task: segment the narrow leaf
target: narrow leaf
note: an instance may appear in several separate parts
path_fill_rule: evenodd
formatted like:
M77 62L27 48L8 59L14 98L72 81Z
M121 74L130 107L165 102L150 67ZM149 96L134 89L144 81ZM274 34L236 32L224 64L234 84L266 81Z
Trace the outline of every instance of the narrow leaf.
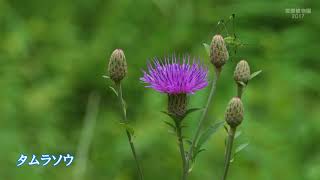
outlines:
M134 136L134 128L127 123L120 123L120 125L126 129L130 134L130 135Z
M173 115L165 111L160 111L170 117L173 121L177 122L178 119L176 119L178 118Z
M192 163L189 169L188 168L188 173L192 172L194 165L194 161L192 161Z
M116 96L118 96L118 94L116 90L111 86L108 87L113 91Z
M180 127L181 129L189 127L186 125L181 125Z
M168 130L167 132L172 135L176 136L176 132L172 130Z
M218 122L209 127L204 133L202 133L200 137L196 146L200 148L202 147L202 145L206 143L211 136L216 132L217 132L217 131L224 123L224 121L219 121L221 122Z
M250 143L245 143L240 145L236 148L235 153L235 154L239 153L241 151L246 148L249 144Z
M110 79L110 77L105 75L101 76L106 79Z
M257 76L258 75L262 72L262 70L258 70L260 71L257 71L251 74L250 76L250 80Z
M126 128L133 137L135 133L134 131L134 128L130 126L127 126Z
M203 108L191 108L187 110L184 116L185 118L188 114L201 110L203 110Z
M243 133L241 131L237 131L234 138L236 139Z
M197 156L202 152L206 150L207 149L201 149L200 147L196 147L193 151L192 160L193 164L195 161Z
M210 56L210 46L208 44L204 43L203 44L203 45L208 55Z
M200 149L194 154L194 158L195 157L198 155L202 152L206 150L207 149Z
M175 125L167 121L164 121L165 125L166 123L167 125L175 130L176 130L176 129Z
M224 128L227 133L229 133L228 127L225 125L224 124Z
M170 118L170 114L168 112L164 111L160 111L160 112L169 116Z
M190 139L186 139L185 142L191 146L192 145L192 141Z
M236 81L244 87L247 85L245 83L241 81Z

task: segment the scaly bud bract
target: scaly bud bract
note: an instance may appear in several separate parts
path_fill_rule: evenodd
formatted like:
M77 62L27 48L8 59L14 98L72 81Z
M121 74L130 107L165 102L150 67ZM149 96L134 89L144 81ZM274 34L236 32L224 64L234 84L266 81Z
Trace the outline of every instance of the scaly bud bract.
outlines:
M246 60L241 60L237 65L234 72L234 79L237 83L242 82L246 84L247 84L250 79L250 67Z
M184 116L187 110L187 95L185 94L168 94L168 110L169 114L174 115L174 116L179 118Z
M243 119L244 110L242 102L240 98L236 97L235 97L231 99L226 109L225 115L225 119L228 124L232 127L236 127L241 124L241 123Z
M211 62L217 69L221 69L221 68L227 61L229 57L229 54L225 44L225 42L222 36L220 35L215 35L212 40L210 47L210 58Z
M108 70L109 75L112 80L117 83L119 82L126 76L127 72L127 64L126 59L124 53L121 49L117 49L112 52L114 53L112 53L109 61Z

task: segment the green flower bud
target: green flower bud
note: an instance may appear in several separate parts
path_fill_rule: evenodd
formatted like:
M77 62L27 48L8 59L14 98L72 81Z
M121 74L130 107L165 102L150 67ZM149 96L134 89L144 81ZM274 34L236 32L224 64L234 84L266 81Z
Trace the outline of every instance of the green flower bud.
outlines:
M241 60L237 65L234 72L234 79L237 83L242 82L246 84L247 84L250 78L250 69L249 65L246 60Z
M241 124L241 123L243 119L244 110L242 102L240 98L236 97L235 97L231 99L227 107L225 115L225 119L228 124L232 127L236 127Z
M168 110L169 114L171 114L177 117L183 117L185 114L187 110L187 95L185 94L168 94Z
M108 69L109 75L112 80L117 83L118 82L119 82L126 76L127 72L127 66L126 59L124 53L121 49L115 49L111 55L109 62Z
M215 35L212 40L210 47L210 58L211 62L216 68L220 69L227 61L229 57L229 54L225 44L225 42L222 36L220 35Z

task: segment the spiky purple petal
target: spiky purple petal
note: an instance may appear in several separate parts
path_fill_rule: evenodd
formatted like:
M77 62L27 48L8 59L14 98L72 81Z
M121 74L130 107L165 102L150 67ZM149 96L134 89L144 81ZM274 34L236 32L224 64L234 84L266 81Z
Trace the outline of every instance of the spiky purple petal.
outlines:
M140 79L142 82L149 84L145 87L151 88L155 90L163 93L174 94L180 94L184 93L188 94L190 93L192 94L197 91L207 86L208 84L207 77L208 69L201 64L199 60L193 59L192 64L190 62L190 57L183 57L181 64L180 60L173 56L171 59L167 58L162 62L155 58L152 65L150 62L148 65L148 72L144 71L144 75Z

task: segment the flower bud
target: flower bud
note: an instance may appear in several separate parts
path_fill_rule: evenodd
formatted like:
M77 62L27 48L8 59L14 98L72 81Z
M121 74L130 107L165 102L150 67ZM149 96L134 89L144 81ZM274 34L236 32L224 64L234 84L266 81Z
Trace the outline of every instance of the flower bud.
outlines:
M242 82L246 84L247 84L250 78L250 69L249 65L246 60L241 60L237 65L234 72L234 79L238 84L238 82Z
M225 115L225 119L228 124L232 127L236 127L241 124L241 123L243 119L244 110L242 102L240 98L236 97L235 97L231 99L227 107Z
M108 68L108 72L111 79L115 82L119 82L126 76L127 72L127 66L126 59L124 53L121 49L115 49L111 55L109 62Z
M222 36L220 35L215 35L212 40L210 47L210 57L211 63L213 63L215 67L219 69L225 64L229 57L229 54L225 44L225 42Z
M187 108L187 95L185 94L168 94L168 112L176 117L183 117L185 115Z

